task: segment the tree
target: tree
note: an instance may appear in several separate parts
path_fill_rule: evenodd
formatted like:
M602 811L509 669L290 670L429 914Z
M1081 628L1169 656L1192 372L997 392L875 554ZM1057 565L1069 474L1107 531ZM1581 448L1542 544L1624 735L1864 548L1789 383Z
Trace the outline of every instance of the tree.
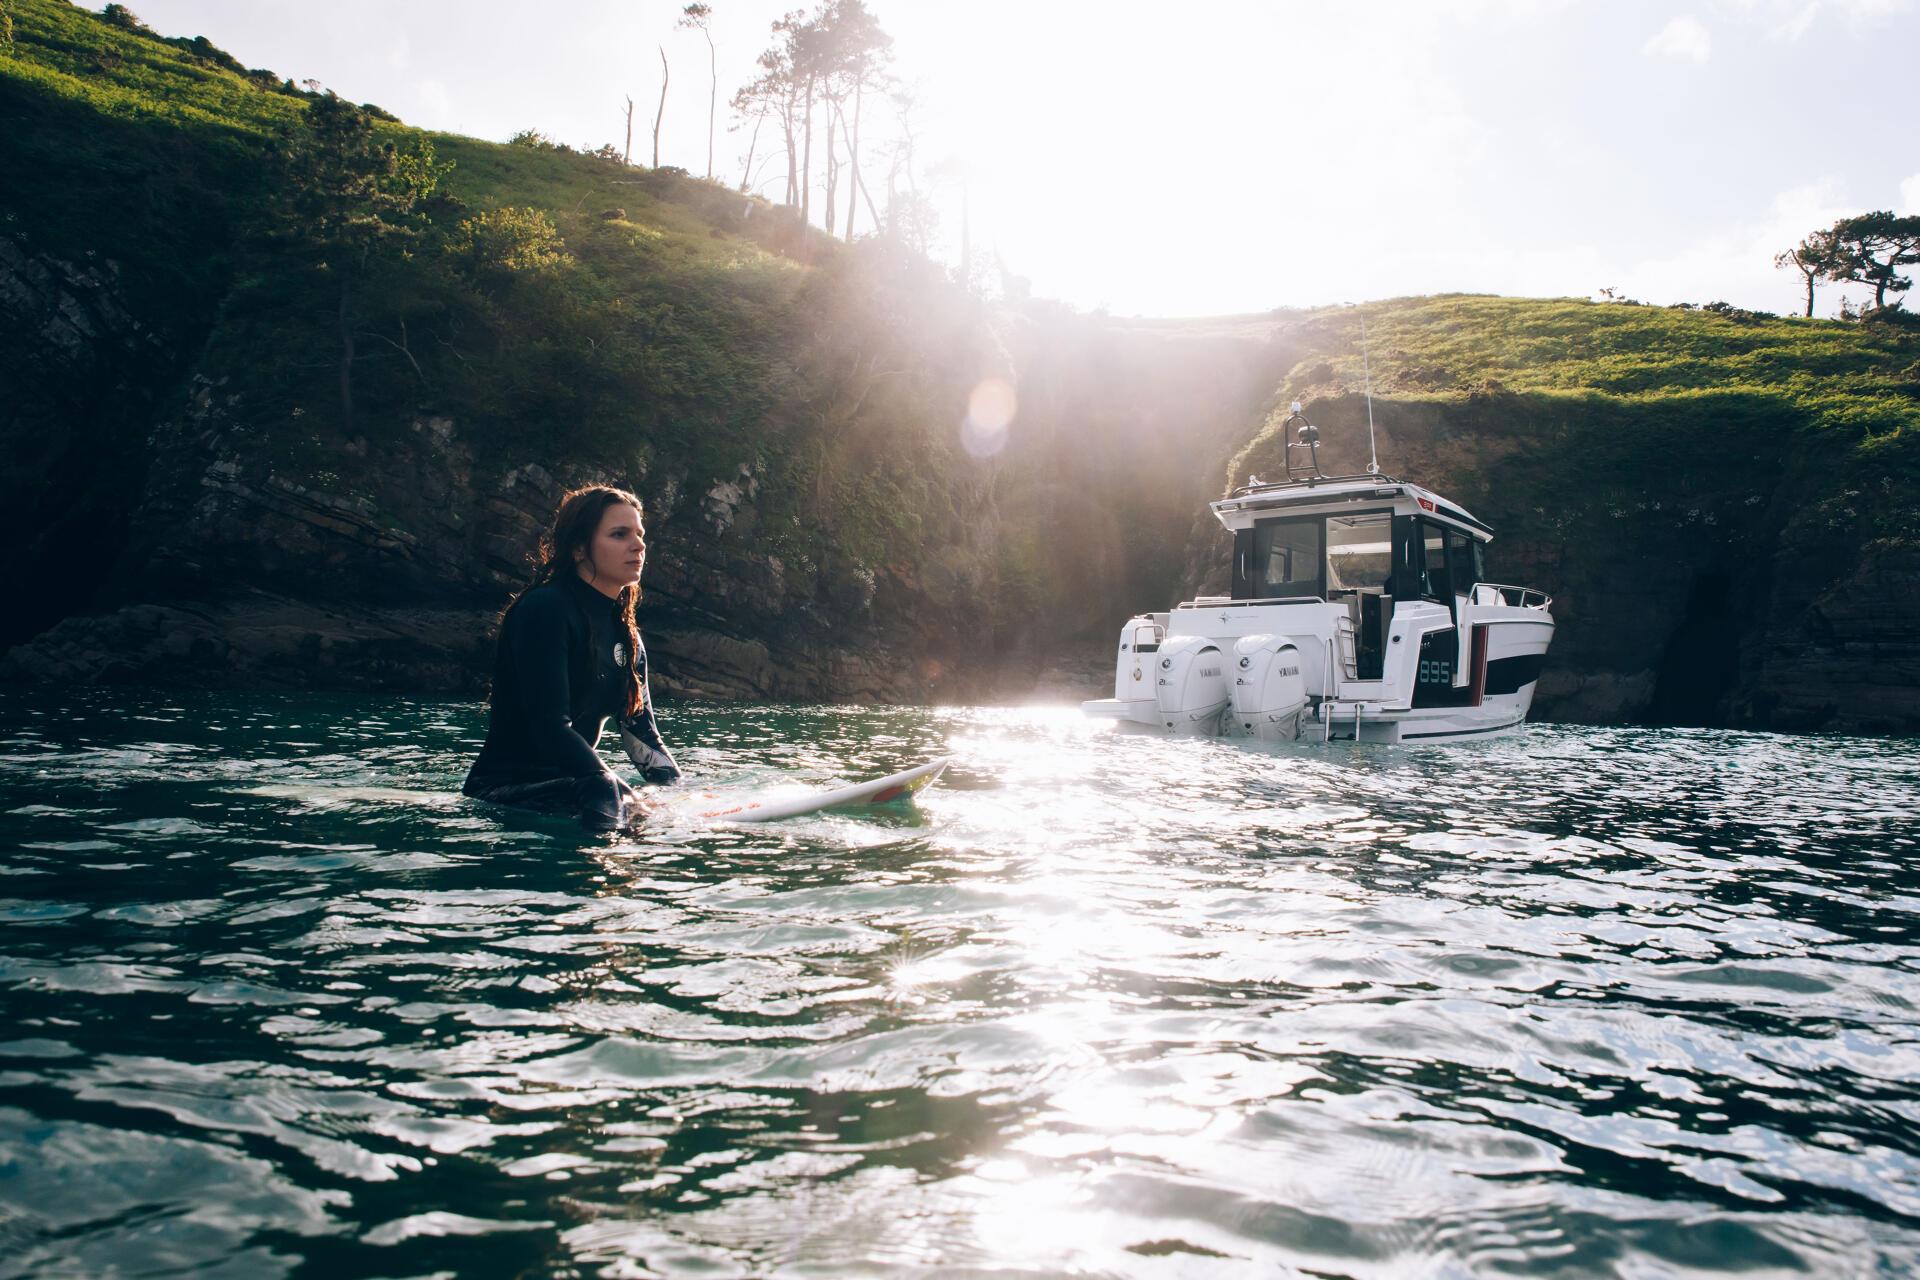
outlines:
M350 430L353 416L352 371L356 353L355 309L363 283L387 260L402 260L427 227L426 206L453 163L437 163L431 142L421 136L407 152L377 138L370 115L330 92L309 101L302 134L288 149L283 195L290 209L293 234L310 248L316 264L337 285L338 383L343 426Z
M934 222L931 202L923 198L918 186L916 153L920 108L916 90L895 84L889 96L895 112L895 136L888 149L886 235L909 245L924 255L930 251ZM906 185L904 193L899 187L903 177Z
M787 184L783 202L791 206L796 198L794 183L796 148L795 139L797 92L788 51L783 45L774 45L757 58L762 74L754 81L740 89L731 100L732 107L744 117L751 115L754 120L754 130L741 181L741 189L744 193L749 188L760 126L769 115L776 115L781 122L787 160Z
M1875 290L1874 306L1876 310L1888 307L1887 294L1905 292L1912 286L1912 279L1898 274L1899 268L1920 262L1920 215L1897 217L1889 211L1877 211L1841 219L1826 234L1833 239L1835 265L1830 277L1837 281L1871 285ZM1897 298L1891 305L1897 308L1900 304Z
M126 5L119 3L109 3L102 10L100 18L107 23L130 31L145 32L150 30Z
M800 10L791 11L773 24L773 31L786 36L785 64L794 86L801 140L797 179L789 188L796 188L803 223L810 221L812 139L814 106L822 70L820 27L817 19L807 19Z
M662 121L670 76L667 59L663 46L658 46L663 69L663 82L653 130L653 153L652 166L656 169L660 166L659 151L659 141Z
M881 220L866 189L860 166L860 129L863 99L868 87L880 87L885 81L885 65L891 56L892 41L861 0L831 0L819 19L823 43L823 56L831 72L829 93L832 110L839 119L848 147L849 186L845 238L852 240L858 200L864 198L877 229ZM845 108L849 99L853 103L851 120L846 119Z
M697 2L686 5L677 26L698 29L706 40L710 55L710 87L709 140L706 177L710 180L713 176L713 161L715 122L717 107L717 58L710 32L711 6Z
M777 42L759 57L762 76L733 97L734 109L759 121L774 113L781 118L788 156L787 204L799 204L803 221L811 221L812 165L816 106L825 106L827 130L827 227L831 233L837 221L835 202L842 163L838 145L846 139L849 184L847 214L849 238L859 203L864 199L876 225L881 221L861 169L860 125L864 95L885 83L884 66L893 44L861 0L824 0L810 15L800 10L789 11L771 25ZM742 183L753 171L750 152Z
M1806 293L1805 317L1810 318L1814 315L1816 282L1834 279L1837 266L1835 241L1830 230L1811 234L1793 248L1774 256L1775 268L1784 269L1790 267L1798 271L1802 276Z
M629 94L625 99L626 103L625 122L626 127L625 140L625 146L622 158L623 163L631 164L631 141L634 104L633 100Z

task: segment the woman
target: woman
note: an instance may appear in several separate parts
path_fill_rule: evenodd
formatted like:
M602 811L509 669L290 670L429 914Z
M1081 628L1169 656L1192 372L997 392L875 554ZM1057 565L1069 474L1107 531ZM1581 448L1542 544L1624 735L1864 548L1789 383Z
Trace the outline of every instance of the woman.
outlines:
M541 547L542 562L531 583L506 610L498 636L488 735L463 787L465 794L484 800L552 812L574 812L589 830L612 830L644 812L647 804L603 763L595 748L608 717L620 721L623 746L647 782L665 785L677 781L680 773L658 732L649 695L645 656L633 617L646 550L639 500L630 493L604 485L568 492Z

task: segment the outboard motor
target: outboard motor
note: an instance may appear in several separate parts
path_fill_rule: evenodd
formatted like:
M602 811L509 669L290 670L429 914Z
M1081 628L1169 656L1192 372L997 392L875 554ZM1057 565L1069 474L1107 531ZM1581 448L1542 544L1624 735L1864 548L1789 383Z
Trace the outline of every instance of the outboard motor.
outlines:
M1118 642L1113 699L1085 702L1083 708L1088 714L1118 721L1124 726L1136 725L1144 729L1162 727L1154 687L1163 628L1150 614L1131 618L1123 627Z
M1300 717L1307 700L1299 652L1288 637L1256 633L1235 642L1231 699L1230 731L1237 735L1254 737L1262 741L1293 741L1298 735Z
M1220 717L1230 704L1226 658L1215 641L1199 636L1184 636L1164 643L1159 650L1155 671L1157 708L1162 726L1181 736L1213 736L1219 732Z

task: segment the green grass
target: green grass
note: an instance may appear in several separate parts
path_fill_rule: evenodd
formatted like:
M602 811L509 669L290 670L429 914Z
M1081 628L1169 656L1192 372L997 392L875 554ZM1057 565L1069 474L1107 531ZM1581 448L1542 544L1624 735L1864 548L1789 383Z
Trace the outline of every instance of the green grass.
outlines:
M1795 319L1736 319L1705 311L1567 300L1452 295L1374 303L1315 317L1302 325L1303 335L1321 354L1296 373L1308 390L1362 385L1360 325L1365 324L1376 394L1420 398L1438 393L1459 395L1493 384L1515 393L1600 393L1632 402L1705 391L1743 391L1777 398L1805 412L1807 424L1843 432L1859 442L1912 430L1920 421L1913 376L1902 372L1920 355L1920 333L1892 326Z
M1382 464L1391 472L1404 464L1391 453L1403 439L1419 461L1407 476L1446 484L1529 525L1564 523L1580 513L1717 511L1729 529L1741 525L1742 511L1721 508L1785 482L1805 491L1863 489L1878 494L1902 490L1920 478L1919 334L1909 327L1727 315L1701 310L1567 300L1448 295L1387 301L1307 315L1289 329L1308 352L1293 370L1266 424L1229 464L1228 479L1283 474L1280 423L1292 398L1313 402L1312 412L1340 423L1335 455L1343 467L1366 461L1362 324L1378 422L1393 442ZM1870 499L1855 505L1859 536L1910 540L1916 523L1909 503Z

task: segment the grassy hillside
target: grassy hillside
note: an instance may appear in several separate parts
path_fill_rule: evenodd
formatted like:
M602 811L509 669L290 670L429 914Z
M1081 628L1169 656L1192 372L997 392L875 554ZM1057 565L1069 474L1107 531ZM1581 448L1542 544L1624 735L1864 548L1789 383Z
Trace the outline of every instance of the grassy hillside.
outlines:
M1502 393L1649 403L1710 394L1756 395L1789 407L1830 444L1871 449L1910 447L1920 405L1920 331L1908 326L1774 318L1731 308L1706 309L1457 295L1376 303L1317 316L1300 325L1301 337L1315 348L1316 357L1293 371L1294 390L1310 393L1361 385L1361 327L1365 324L1376 393L1415 401Z

